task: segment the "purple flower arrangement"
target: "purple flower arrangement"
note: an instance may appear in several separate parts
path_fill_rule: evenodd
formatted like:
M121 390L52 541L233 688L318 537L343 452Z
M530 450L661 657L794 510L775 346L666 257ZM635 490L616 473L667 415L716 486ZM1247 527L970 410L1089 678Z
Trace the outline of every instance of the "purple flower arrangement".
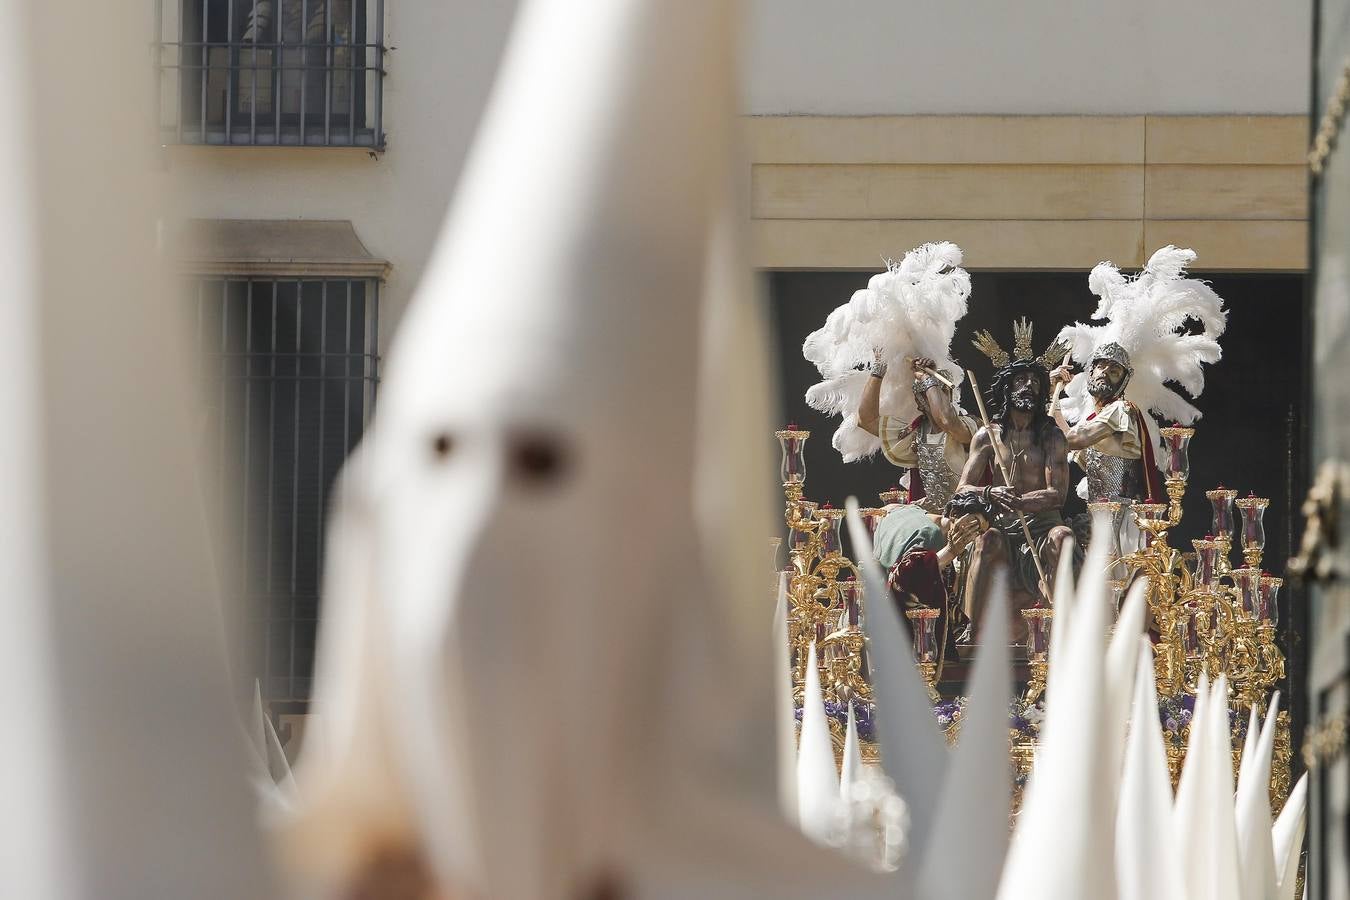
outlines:
M959 696L950 700L940 700L934 707L934 713L941 728L946 729L959 719L963 712L966 704L966 698Z
M873 705L855 701L854 706L855 720L860 740L870 741L875 739L875 732L873 720ZM825 708L827 716L846 727L848 716L848 704L831 701L825 701ZM799 706L794 712L796 720L799 726L802 718L802 710Z
M1190 724L1194 715L1195 697L1189 694L1182 694L1177 696L1161 698L1159 702L1159 713L1163 730L1169 739L1178 740L1183 732ZM1234 741L1239 743L1245 740L1249 720L1230 706L1228 710L1229 727Z
M1159 699L1159 715L1166 738L1173 743L1181 741L1194 715L1195 699L1193 695L1183 694ZM1009 728L1026 740L1037 740L1044 711L1039 704L1025 705L1015 698L1009 706ZM951 699L942 699L934 705L933 712L939 726L945 732L960 723L968 698L958 696ZM875 741L874 705L856 700L853 704L859 737L863 741ZM1245 741L1248 719L1230 707L1228 711L1230 729L1235 745ZM848 704L826 700L825 709L828 717L838 722L840 726L846 726L848 715ZM800 726L802 708L795 708L795 719Z

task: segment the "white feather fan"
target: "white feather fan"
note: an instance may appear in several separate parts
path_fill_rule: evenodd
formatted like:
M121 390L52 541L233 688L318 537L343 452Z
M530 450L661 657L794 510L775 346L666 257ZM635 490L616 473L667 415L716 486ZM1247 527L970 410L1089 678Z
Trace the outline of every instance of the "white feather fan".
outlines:
M963 377L962 369L948 355L956 323L966 312L970 288L970 275L960 267L963 251L950 241L921 245L871 278L867 286L830 314L824 326L805 338L803 356L817 367L823 380L807 390L806 401L813 408L843 419L832 440L847 463L872 454L880 448L880 439L858 427L857 410L876 352L889 364L881 386L880 413L912 420L918 413L912 390L911 358L930 357L959 384Z
M1089 287L1100 299L1092 318L1105 324L1078 323L1064 328L1057 339L1069 346L1069 356L1085 368L1097 348L1111 341L1120 344L1129 355L1133 371L1124 395L1136 405L1168 420L1191 425L1201 414L1183 394L1169 385L1175 384L1194 400L1204 388L1203 364L1217 362L1222 355L1218 340L1226 328L1227 313L1222 300L1206 282L1184 276L1186 268L1197 256L1194 251L1169 245L1157 250L1137 277L1127 278L1110 262L1099 263L1088 276ZM1093 402L1087 391L1087 371L1072 378L1062 407L1068 420L1075 423L1094 409ZM1159 440L1154 419L1146 414L1145 422L1156 447Z

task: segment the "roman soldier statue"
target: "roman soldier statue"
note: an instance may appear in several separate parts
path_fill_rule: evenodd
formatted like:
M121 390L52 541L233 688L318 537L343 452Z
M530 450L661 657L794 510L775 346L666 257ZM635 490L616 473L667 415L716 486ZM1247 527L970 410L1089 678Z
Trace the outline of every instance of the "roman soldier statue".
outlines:
M1203 281L1185 277L1185 268L1195 257L1194 251L1167 246L1157 251L1136 278L1125 278L1112 263L1099 263L1089 276L1089 288L1101 299L1093 318L1102 324L1075 324L1062 329L1058 339L1068 346L1071 359L1086 369L1073 377L1067 367L1057 368L1052 378L1056 387L1052 411L1085 478L1078 491L1086 500L1163 501L1159 472L1153 458L1160 441L1154 414L1188 425L1199 417L1199 411L1168 384L1175 383L1195 399L1204 388L1203 366L1222 357L1218 341L1226 326L1227 315L1221 298Z
M1129 355L1119 343L1109 341L1095 349L1087 367L1087 390L1095 408L1075 425L1070 424L1060 407L1061 391L1074 377L1068 366L1060 366L1051 373L1052 394L1051 414L1066 436L1071 461L1077 464L1085 474L1084 498L1090 502L1115 500L1158 502L1162 496L1153 450L1143 412L1123 395L1133 372Z
M964 375L949 355L956 322L967 312L970 277L961 267L961 248L949 243L924 244L869 280L868 286L832 312L823 327L809 335L803 345L803 355L817 367L824 380L807 391L806 400L813 408L844 417L832 440L847 462L881 451L889 461L907 470L911 499L933 515L940 515L955 489L977 424L959 405L958 387Z
M967 457L970 443L979 424L953 401L951 372L936 369L933 359L920 358L912 361L913 389L918 415L911 420L879 412L881 383L887 370L884 361L874 366L863 393L857 416L859 427L880 439L882 453L889 462L909 470L908 484L910 500L931 514L941 514L954 493Z

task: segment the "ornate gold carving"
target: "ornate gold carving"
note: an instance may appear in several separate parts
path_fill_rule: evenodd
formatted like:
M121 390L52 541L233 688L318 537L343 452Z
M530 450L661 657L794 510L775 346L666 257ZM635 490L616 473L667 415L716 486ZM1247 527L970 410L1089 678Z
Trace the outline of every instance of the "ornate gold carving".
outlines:
M1326 161L1334 149L1344 118L1347 106L1350 102L1350 58L1347 58L1333 90L1329 94L1312 146L1307 155L1308 164L1313 175L1320 176L1324 169Z
M1344 464L1338 460L1325 460L1321 466L1301 510L1306 520L1298 554L1289 561L1287 569L1292 576L1314 582L1328 582L1336 577L1333 551L1339 547L1340 516L1346 475Z

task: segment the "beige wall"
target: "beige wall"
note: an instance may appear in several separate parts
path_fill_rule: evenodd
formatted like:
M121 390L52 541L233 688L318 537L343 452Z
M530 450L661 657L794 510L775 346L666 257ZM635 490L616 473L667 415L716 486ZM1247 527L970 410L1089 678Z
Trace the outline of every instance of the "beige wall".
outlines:
M1142 41L1152 27L1125 27L1110 4L1081 11L1064 33L1033 48L1018 36L1058 16L1049 0L1020 6L1011 24L1007 5L977 3L954 10L955 31L933 31L933 10L915 7L901 21L879 0L826 4L796 0L762 0L751 4L746 80L749 108L759 112L820 111L835 117L766 116L751 120L758 264L772 267L869 268L921 241L946 237L961 242L975 267L1082 268L1108 256L1125 266L1140 260L1145 247L1171 240L1193 243L1209 267L1289 269L1302 266L1301 119L1119 117L860 117L841 113L949 110L1023 114L1076 103L1095 113L1120 107L1143 112L1300 109L1305 93L1298 4L1275 13L1251 0L1227 7L1222 29L1186 29L1191 55L1182 67L1174 38L1150 38L1151 55L1070 40L1077 33L1114 33ZM378 156L361 150L169 147L162 152L162 172L181 201L181 216L195 218L348 219L370 251L392 263L382 302L381 343L385 347L430 253L485 101L514 11L514 0L387 0L384 112L389 149ZM1214 0L1170 14L1217 18ZM993 76L999 60L1010 53L1024 61ZM1264 52L1248 52L1261 39Z
M1081 115L1206 114L1225 113L1295 114L1307 110L1311 32L1311 0L1136 0L1076 3L1071 0L958 0L902 3L892 0L750 0L746 109L756 115L1034 114Z
M1303 116L1113 117L912 116L908 117L759 117L748 119L756 266L779 269L872 269L920 242L951 239L963 247L969 267L992 269L1085 269L1106 258L1124 266L1140 266L1152 250L1169 242L1195 248L1202 270L1300 270L1306 267L1306 120Z
M492 83L511 20L514 4L495 0L455 0L451 2L388 0L386 7L387 74L384 84L384 125L389 138L383 154L344 148L167 147L162 153L162 172L179 199L180 213L185 218L261 219L347 219L370 251L393 264L382 294L380 337L384 347L417 282L441 223Z

